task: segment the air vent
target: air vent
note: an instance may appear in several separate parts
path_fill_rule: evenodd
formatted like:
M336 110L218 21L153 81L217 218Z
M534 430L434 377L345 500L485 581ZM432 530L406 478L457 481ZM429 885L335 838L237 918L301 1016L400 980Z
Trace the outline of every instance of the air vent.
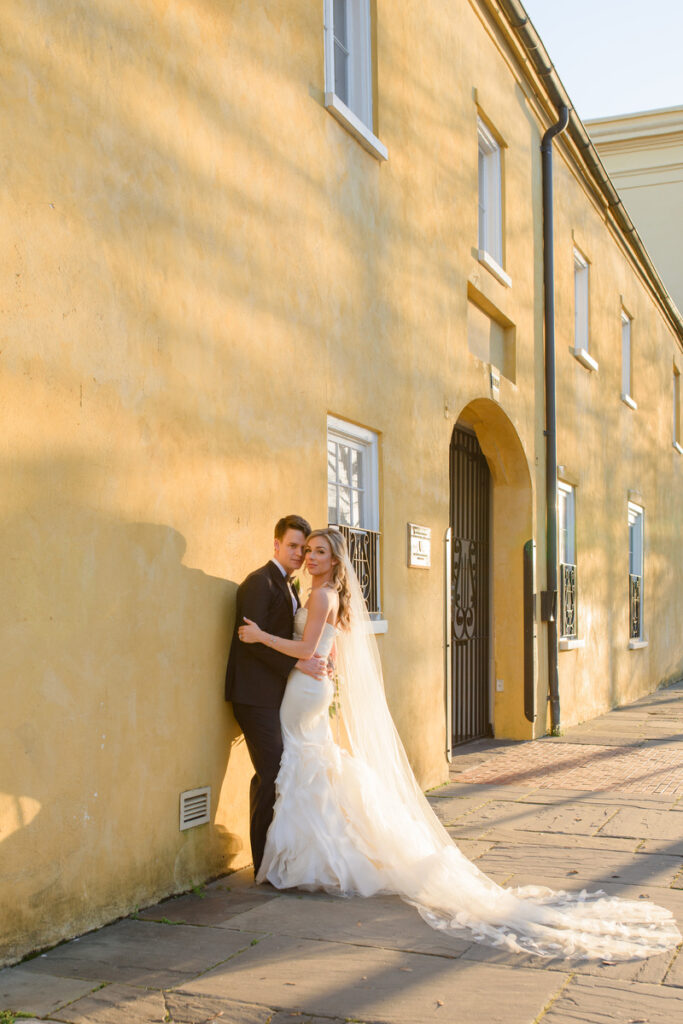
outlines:
M182 792L180 796L180 830L184 830L210 822L210 807L211 791L209 786Z

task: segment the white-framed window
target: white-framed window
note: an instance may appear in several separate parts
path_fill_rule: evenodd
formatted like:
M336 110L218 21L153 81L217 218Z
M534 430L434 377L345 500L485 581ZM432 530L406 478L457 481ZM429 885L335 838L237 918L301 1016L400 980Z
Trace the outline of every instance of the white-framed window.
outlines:
M574 355L585 367L591 370L598 370L598 364L589 352L589 265L587 260L579 250L574 248L573 254L574 266Z
M643 593L644 557L644 511L643 507L629 500L628 505L629 546L629 641L638 641L643 639L643 618L642 613Z
M577 636L576 517L575 486L558 480L558 546L560 577L559 581L560 593L560 638L573 638Z
M374 134L372 35L370 0L324 0L325 78L325 106L373 156L381 160L387 160L387 149Z
M680 380L681 376L678 368L674 362L673 370L673 445L679 452L683 454L683 448L681 434L681 389Z
M633 397L632 374L632 318L622 308L621 316L622 360L622 380L621 397L623 401L633 409L637 409L637 405Z
M478 117L477 122L478 150L478 240L479 258L494 274L503 283L508 285L512 282L503 269L503 219L501 146L483 120Z
M327 416L327 467L328 523L339 527L347 541L350 557L359 579L371 617L380 617L379 554L379 504L378 437L376 433L333 416Z

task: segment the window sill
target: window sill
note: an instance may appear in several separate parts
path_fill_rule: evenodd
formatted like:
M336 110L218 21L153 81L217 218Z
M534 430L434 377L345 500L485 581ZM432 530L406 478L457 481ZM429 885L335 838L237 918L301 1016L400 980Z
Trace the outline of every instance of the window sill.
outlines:
M675 440L672 444L673 447L679 454L683 454L683 447L676 441Z
M561 638L559 641L559 650L563 651L579 649L585 648L585 639L573 637L575 638Z
M386 161L388 157L388 150L384 145L343 101L333 92L325 92L325 107L370 154L380 161Z
M637 410L638 406L634 399L628 394L622 393L621 395L621 399L630 409Z
M478 261L489 270L490 273L501 283L507 287L511 287L512 282L511 278L494 258L485 250L479 248L478 253Z
M388 621L383 619L370 619L370 631L375 635L388 633Z
M647 647L649 643L649 641L645 639L640 639L634 638L629 640L628 649L631 650L641 649Z
M585 348L573 348L572 353L579 362L588 369L592 371L596 371L600 368L598 362L593 358Z

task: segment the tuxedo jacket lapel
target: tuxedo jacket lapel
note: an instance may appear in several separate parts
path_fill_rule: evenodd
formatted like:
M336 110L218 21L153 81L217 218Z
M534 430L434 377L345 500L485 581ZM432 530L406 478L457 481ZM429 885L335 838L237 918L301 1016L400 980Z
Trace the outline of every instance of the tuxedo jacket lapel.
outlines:
M291 595L285 578L277 567L272 561L269 560L268 567L271 577L278 587L289 608L291 609Z

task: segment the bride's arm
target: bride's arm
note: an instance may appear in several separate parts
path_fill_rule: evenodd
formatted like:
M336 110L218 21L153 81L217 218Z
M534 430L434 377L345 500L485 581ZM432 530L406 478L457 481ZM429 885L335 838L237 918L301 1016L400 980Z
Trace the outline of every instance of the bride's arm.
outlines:
M260 629L258 625L245 617L243 621L247 624L239 627L239 639L246 643L260 643L279 652L301 660L308 659L314 654L320 639L334 600L334 592L327 588L322 587L311 593L307 606L308 614L303 636L300 640L291 640L272 635Z

